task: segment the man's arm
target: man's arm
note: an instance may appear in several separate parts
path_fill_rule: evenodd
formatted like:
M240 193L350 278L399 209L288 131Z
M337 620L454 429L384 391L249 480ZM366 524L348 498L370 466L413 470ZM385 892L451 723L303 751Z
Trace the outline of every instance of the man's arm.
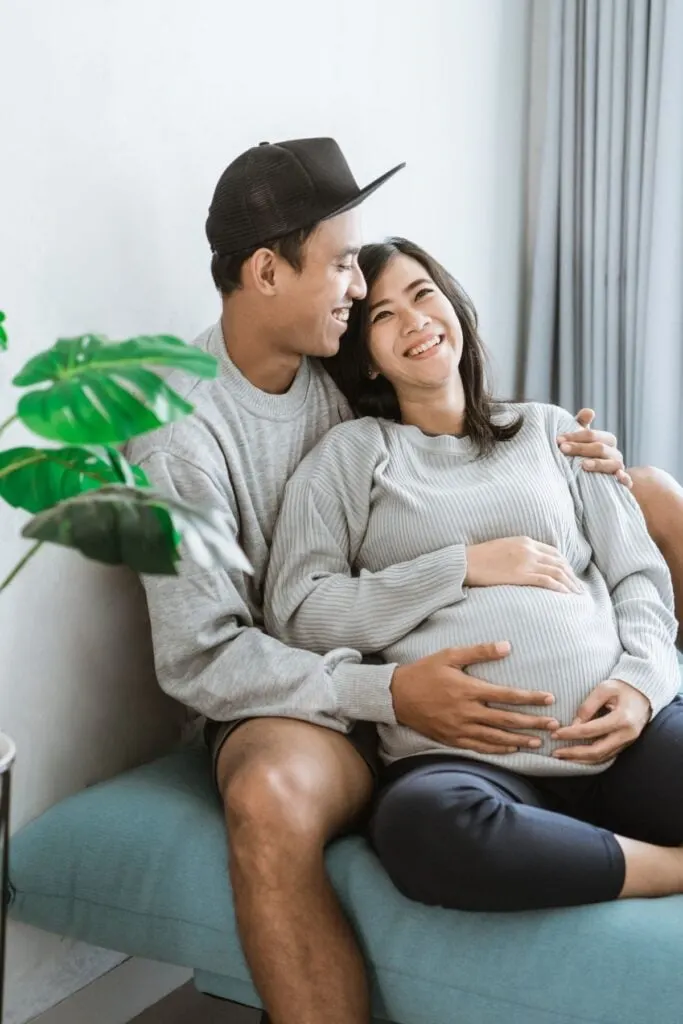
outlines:
M265 634L250 612L248 596L252 581L241 572L204 571L184 557L177 577L149 576L144 578L152 628L156 669L161 687L171 696L214 720L227 721L257 715L293 717L340 729L344 728L340 719L368 719L389 724L396 723L390 688L395 665L362 665L359 652L347 648L327 653L324 657L308 651L294 649ZM223 514L227 527L238 537L236 506L231 492L224 491L205 472L187 460L158 451L141 463L158 489L193 503L213 507Z

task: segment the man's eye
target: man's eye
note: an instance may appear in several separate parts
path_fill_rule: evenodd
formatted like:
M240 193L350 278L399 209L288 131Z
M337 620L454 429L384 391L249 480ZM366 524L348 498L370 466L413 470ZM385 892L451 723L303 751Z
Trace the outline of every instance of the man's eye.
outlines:
M350 272L353 268L352 264L339 264L337 265L339 270L345 272Z

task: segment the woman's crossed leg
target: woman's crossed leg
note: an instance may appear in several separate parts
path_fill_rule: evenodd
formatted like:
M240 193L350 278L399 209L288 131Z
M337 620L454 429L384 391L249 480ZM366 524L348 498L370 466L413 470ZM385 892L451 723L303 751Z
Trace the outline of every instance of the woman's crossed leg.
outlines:
M544 778L519 775L463 758L418 758L389 770L388 780L379 793L370 827L372 843L394 883L405 895L421 902L470 911L513 911L585 904L620 898L670 895L683 890L683 703L679 697L647 727L636 742L618 757L616 763L600 775Z

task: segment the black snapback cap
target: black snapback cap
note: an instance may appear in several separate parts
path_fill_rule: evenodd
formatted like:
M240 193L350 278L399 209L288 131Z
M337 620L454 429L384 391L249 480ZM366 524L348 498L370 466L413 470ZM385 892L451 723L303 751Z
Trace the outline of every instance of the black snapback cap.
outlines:
M401 169L406 163L399 164L363 188L359 187L336 141L330 138L313 138L287 141L273 144L265 142L244 152L231 163L218 181L206 220L206 233L213 253L222 256L254 248L347 211L357 206Z

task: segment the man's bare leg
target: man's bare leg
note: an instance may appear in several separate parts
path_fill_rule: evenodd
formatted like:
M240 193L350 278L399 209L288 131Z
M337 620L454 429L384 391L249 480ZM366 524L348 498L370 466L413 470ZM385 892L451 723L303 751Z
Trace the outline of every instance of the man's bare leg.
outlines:
M373 779L367 764L342 734L292 719L255 719L241 725L225 742L218 759L218 781L224 804L230 849L230 871L239 933L252 977L273 1024L367 1024L370 1019L368 988L362 954L326 874L323 856L325 844L351 826L370 800Z
M643 512L650 533L668 564L673 582L677 620L683 623L683 488L669 473L649 466L627 470L633 479L633 493ZM683 651L683 627L679 632L678 645Z

